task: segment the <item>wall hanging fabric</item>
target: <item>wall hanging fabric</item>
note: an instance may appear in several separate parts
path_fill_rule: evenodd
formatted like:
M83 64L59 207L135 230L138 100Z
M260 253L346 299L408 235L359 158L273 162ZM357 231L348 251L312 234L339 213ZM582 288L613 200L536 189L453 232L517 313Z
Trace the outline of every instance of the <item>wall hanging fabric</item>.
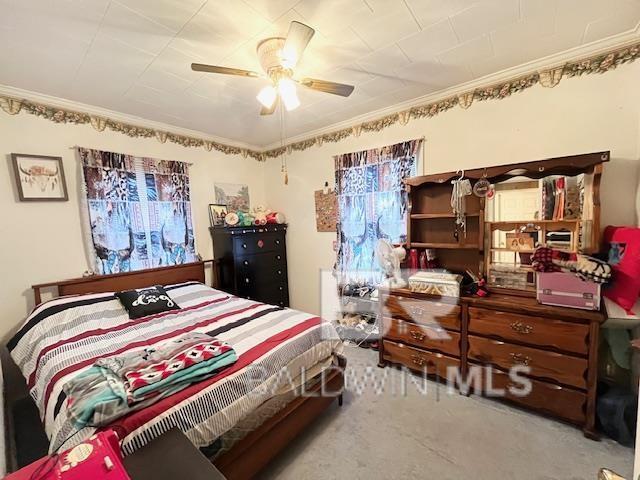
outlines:
M337 216L337 199L334 191L330 190L326 193L322 190L318 190L314 192L316 219L316 230L319 232L336 232Z
M423 139L417 139L380 148L335 156L336 193L338 197L338 241L337 270L342 284L355 283L374 285L383 278L375 257L375 247L378 239L383 238L393 243L402 243L406 241L407 196L403 180L417 174L418 158Z
M77 148L81 162L87 202L88 220L96 271L101 274L116 273L193 262L196 258L190 199L188 164L183 162L159 160L103 151Z

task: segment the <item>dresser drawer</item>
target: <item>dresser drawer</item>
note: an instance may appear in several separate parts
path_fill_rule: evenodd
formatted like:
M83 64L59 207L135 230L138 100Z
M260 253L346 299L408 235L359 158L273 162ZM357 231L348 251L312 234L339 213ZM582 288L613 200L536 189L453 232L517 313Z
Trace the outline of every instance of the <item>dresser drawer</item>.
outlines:
M286 282L275 282L268 284L239 286L238 291L238 296L272 305L284 307L288 307L289 305L288 287Z
M383 315L391 317L397 317L417 323L423 324L440 325L441 327L459 331L461 323L460 316L461 311L460 306L447 303L425 300L421 300L393 295L388 295L386 299Z
M421 325L408 322L402 320L385 317L383 320L384 330L384 337L411 345L431 350L435 350L446 354L458 357L460 356L460 350L459 346L460 334L456 332L452 332L436 326Z
M234 252L235 256L238 256L246 254L253 254L267 252L284 252L284 240L279 236L271 234L253 234L238 238L234 238Z
M279 251L272 251L270 252L263 252L265 253L238 255L236 258L236 266L239 270L256 269L269 269L286 267L286 257L284 253Z
M409 368L430 374L435 374L442 378L446 379L448 368L459 369L460 365L459 360L442 354L427 351L391 341L383 340L384 355L384 359L394 363L405 365Z
M283 260L277 261L273 260L278 256L282 257L282 255L274 253L263 253L265 254L249 255L238 258L236 264L237 266L238 284L247 286L250 284L264 285L265 284L287 282L287 269L286 264Z
M469 307L469 332L478 334L498 337L508 340L512 340L538 346L552 347L574 353L586 355L588 351L588 339L589 329L588 325L538 317L480 308Z
M489 386L497 390L505 390L505 396L496 398L503 398L522 406L547 413L567 420L574 423L584 424L587 398L585 393L569 388L541 381L531 379L531 392L525 396L519 395L517 391L521 390L522 384L513 382L507 373L493 369L491 375L491 383L487 383L486 376L484 387Z
M515 345L495 340L469 335L469 346L468 357L479 362L492 364L506 370L515 365L524 365L530 367L530 375L555 381L580 388L586 388L586 373L588 366L587 360L553 352Z

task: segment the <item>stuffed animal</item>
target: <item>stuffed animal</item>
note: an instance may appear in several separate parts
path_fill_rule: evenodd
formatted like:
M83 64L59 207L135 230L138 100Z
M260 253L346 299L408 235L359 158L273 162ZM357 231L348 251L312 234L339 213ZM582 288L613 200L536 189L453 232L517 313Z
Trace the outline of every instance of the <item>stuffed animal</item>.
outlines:
M279 212L271 212L266 216L267 223L272 224L282 224L286 223L286 220L285 215Z
M264 206L260 205L253 208L254 223L257 225L265 225L267 222L267 215L271 214L271 210L267 209Z
M253 221L254 219L253 217L250 213L239 211L237 213L238 218L238 222L237 225L240 226L249 226L253 225Z

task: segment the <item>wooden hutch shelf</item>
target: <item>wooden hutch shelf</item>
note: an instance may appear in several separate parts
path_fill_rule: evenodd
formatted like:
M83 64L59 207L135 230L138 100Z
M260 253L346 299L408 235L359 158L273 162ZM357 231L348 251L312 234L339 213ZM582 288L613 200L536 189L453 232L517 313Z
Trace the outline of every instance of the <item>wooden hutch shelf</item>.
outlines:
M454 219L455 215L448 213L413 213L410 218L418 220L423 219L436 219L443 218ZM468 214L467 217L475 217L479 216L479 213L472 214Z
M476 244L471 244L449 243L429 243L417 242L413 242L409 244L411 248L418 248L441 249L463 249L478 250L480 245Z

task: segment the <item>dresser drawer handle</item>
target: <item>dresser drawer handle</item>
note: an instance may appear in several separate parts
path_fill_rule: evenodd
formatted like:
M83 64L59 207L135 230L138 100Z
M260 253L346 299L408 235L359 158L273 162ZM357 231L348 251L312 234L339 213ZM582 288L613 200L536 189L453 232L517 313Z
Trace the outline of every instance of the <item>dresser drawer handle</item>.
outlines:
M514 331L523 334L529 334L533 332L533 326L517 321L511 323L510 326Z
M278 275L282 275L282 270L279 270L277 271Z
M281 291L283 291L283 286L280 286L279 289Z
M412 355L411 358L412 363L418 366L433 365L434 365L433 361L430 360L418 355Z
M276 258L277 260L281 260L282 256L281 258L281 255L277 255Z
M276 245L280 245L280 240L276 239L275 242Z
M247 277L245 277L245 283L250 283L250 279Z
M531 358L523 354L519 353L510 353L510 356L514 363L526 366L530 366L529 365L531 361Z
M243 264L246 266L250 265L249 264L249 261L248 260L244 260Z
M410 336L415 340L419 341L423 341L426 337L426 335L420 332L416 331L410 331Z

